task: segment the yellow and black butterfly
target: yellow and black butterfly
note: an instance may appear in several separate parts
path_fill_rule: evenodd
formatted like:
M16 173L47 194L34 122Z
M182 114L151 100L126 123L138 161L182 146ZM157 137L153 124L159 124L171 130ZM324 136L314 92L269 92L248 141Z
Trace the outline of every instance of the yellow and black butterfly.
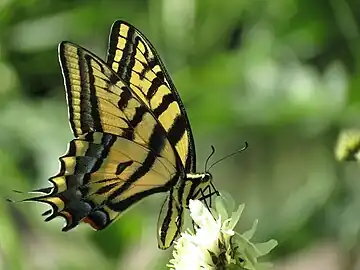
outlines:
M59 46L59 58L66 90L70 125L75 138L69 144L66 154L60 157L60 172L49 179L53 187L34 190L45 194L24 200L48 203L52 208L43 214L48 222L59 215L66 219L66 224L62 230L67 231L75 227L81 222L89 223L96 230L104 229L131 206L153 193L168 192L168 196L162 206L158 224L158 244L161 249L167 249L181 232L184 208L188 208L189 199L205 199L218 193L211 181L211 173L197 173L194 141L187 116L179 95L162 62L150 42L138 29L126 22L118 20L114 23L110 33L108 54L106 62L84 48L69 42L62 42ZM205 195L206 189L210 194Z

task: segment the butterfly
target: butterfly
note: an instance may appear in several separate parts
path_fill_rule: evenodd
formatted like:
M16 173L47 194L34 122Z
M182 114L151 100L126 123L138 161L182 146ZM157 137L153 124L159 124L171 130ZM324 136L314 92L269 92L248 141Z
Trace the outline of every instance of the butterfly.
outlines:
M23 200L41 202L50 205L51 209L43 213L47 222L59 216L63 217L66 223L62 230L67 231L75 227L81 222L87 223L96 230L103 230L132 206L146 197L156 193L166 192L167 196L161 207L158 223L158 245L160 249L167 249L180 234L184 220L184 210L188 208L190 199L205 200L215 194L220 195L212 183L212 175L207 171L200 173L196 171L196 158L194 140L186 112L179 95L160 58L148 39L137 29L127 22L119 20L112 25L106 63L94 54L78 45L65 41L59 44L58 53L66 90L70 127L75 138L70 142L66 153L59 158L60 164L60 171L50 178L53 187L32 190L43 194Z

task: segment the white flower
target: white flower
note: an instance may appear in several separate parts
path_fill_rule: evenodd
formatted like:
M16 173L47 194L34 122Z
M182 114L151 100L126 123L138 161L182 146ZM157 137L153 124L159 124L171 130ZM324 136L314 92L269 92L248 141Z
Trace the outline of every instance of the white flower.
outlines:
M236 233L233 229L239 220L244 209L244 204L240 205L237 210L233 213L234 204L230 196L220 196L215 199L215 209L212 209L212 215L209 211L199 200L191 200L189 205L191 218L197 226L195 226L195 233L188 229L186 232L182 233L180 238L176 241L173 253L173 257L168 265L171 269L180 270L192 270L203 269L207 270L230 269L237 269L256 270L269 268L270 264L258 263L258 257L262 256L270 252L278 243L274 240L270 240L264 243L255 244L250 241L255 232L257 224L257 219L254 223L251 229L241 234ZM231 216L227 215L231 212Z

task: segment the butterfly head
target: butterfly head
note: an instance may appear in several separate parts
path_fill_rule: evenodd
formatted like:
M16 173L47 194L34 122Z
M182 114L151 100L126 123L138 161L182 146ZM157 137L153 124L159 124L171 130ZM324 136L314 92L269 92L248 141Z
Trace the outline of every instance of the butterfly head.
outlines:
M198 189L202 191L200 191L201 193L200 200L203 199L210 197L215 194L218 196L220 195L218 191L215 187L212 182L213 178L210 172L204 172L206 173L202 173L201 176L199 183Z
M200 181L201 183L208 184L212 181L212 177L211 173L207 172L206 172L202 174Z

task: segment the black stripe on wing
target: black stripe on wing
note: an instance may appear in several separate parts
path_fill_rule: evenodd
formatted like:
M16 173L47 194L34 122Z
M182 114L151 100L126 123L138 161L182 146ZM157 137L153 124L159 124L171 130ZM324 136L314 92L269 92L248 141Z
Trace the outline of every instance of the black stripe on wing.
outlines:
M158 54L148 39L137 29L133 26L123 21L118 20L113 24L109 40L109 46L107 60L108 65L116 72L121 79L127 83L131 88L143 101L152 111L167 132L172 132L172 136L169 139L170 143L175 147L180 157L187 172L195 172L196 155L193 137L186 112L179 95ZM180 122L180 124L174 122Z

